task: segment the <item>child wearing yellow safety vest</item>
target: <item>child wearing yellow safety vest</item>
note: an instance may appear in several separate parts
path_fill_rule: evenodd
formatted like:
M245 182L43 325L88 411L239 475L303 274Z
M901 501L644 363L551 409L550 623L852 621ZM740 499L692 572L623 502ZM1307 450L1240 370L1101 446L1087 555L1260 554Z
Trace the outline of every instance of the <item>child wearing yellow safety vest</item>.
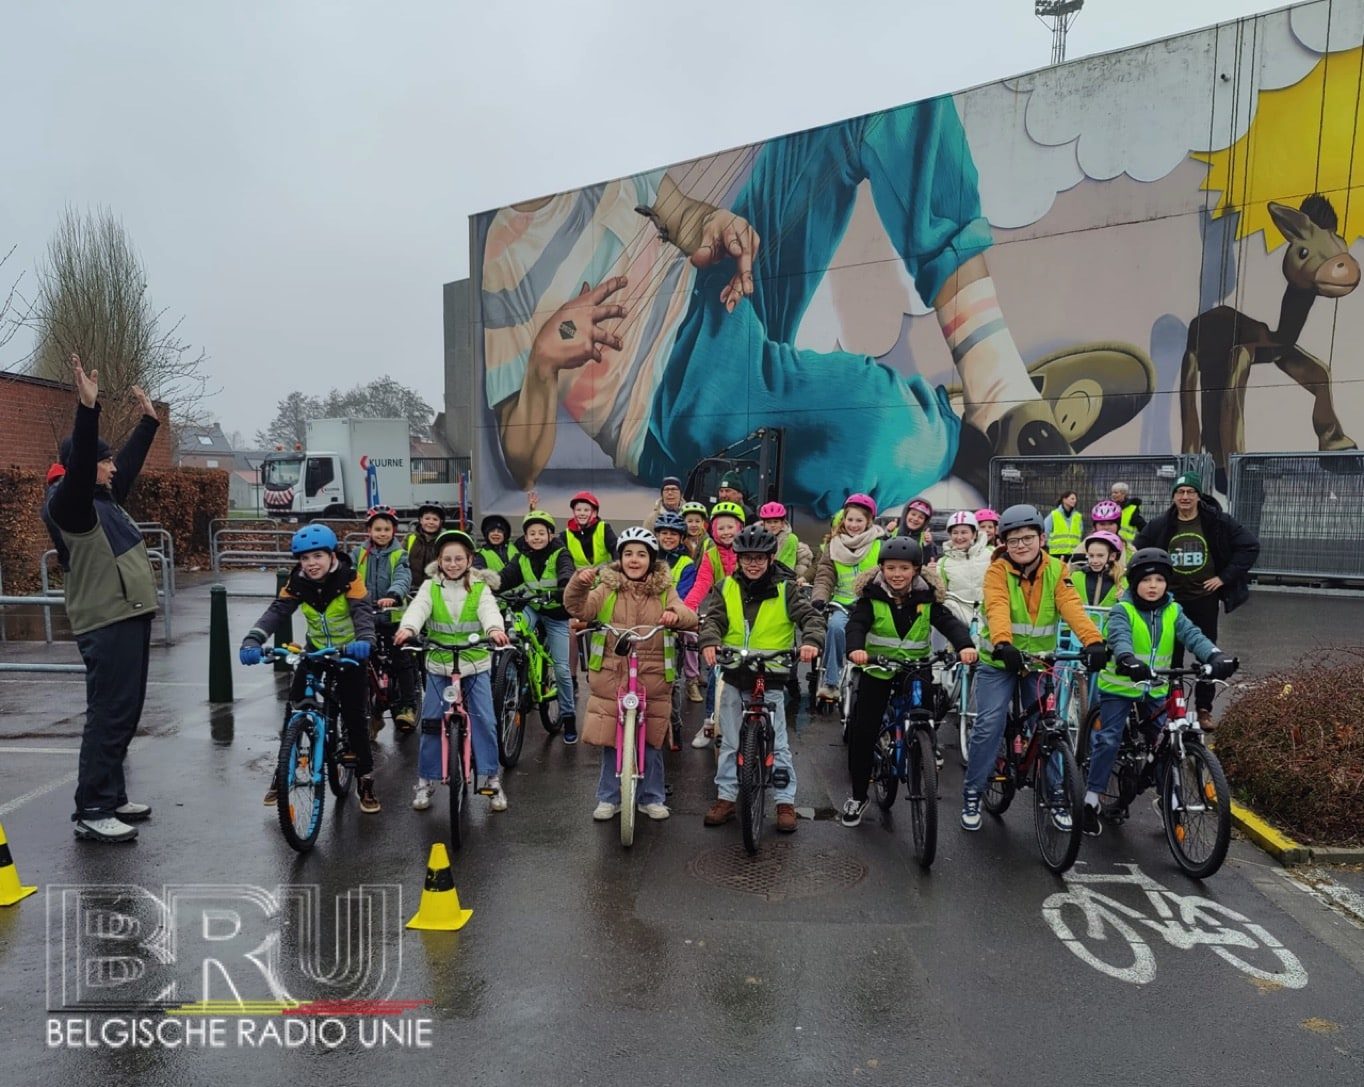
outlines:
M426 571L428 579L404 613L394 643L401 646L426 628L426 688L422 706L417 785L414 790L413 809L424 810L430 806L435 785L445 776L441 760L441 722L445 708L443 692L455 680L461 683L463 705L469 717L474 762L492 811L506 811L507 799L500 780L495 719L491 691L492 650L484 644L464 651L471 635L489 639L498 646L507 642L500 610L488 583L497 575L472 568L476 549L472 537L460 530L442 533L435 558Z
M1060 620L1064 620L1083 645L1084 662L1092 672L1103 666L1107 654L1102 636L1087 614L1061 559L1045 552L1046 537L1043 516L1031 505L1014 505L1005 510L997 526L1002 544L986 573L984 589L984 622L980 632L981 664L976 673L977 718L971 734L963 791L962 828L969 831L980 830L982 793L994 766L1013 697L1028 667L1024 654L1042 654L1056 651ZM1051 816L1061 830L1070 829L1068 798L1058 797ZM1026 711L1036 704L1038 685L1027 681L1020 690Z
M1126 808L1111 808L1100 813L1100 796L1107 785L1133 703L1144 700L1150 711L1160 713L1170 682L1156 679L1152 670L1172 668L1177 645L1191 653L1200 663L1212 665L1213 678L1230 678L1236 667L1184 613L1167 589L1174 569L1168 553L1155 547L1135 552L1127 573L1131 587L1110 611L1106 631L1114 657L1098 677L1100 729L1093 734L1084 809L1084 831L1094 836L1101 832L1100 814L1117 823L1126 818Z
M855 580L862 574L876 569L885 530L873 523L877 513L876 502L866 494L853 494L845 501L838 523L818 561L813 579L812 600L817 608L823 609L830 602L842 606L828 609L822 685L816 696L829 702L837 700L840 675L844 662L847 615L855 600Z
M678 677L677 649L672 630L696 630L697 615L683 604L666 563L659 558L659 544L654 534L643 528L628 528L622 532L617 545L617 560L607 566L579 571L565 590L565 604L570 614L580 620L608 623L618 628L664 626L670 629L634 645L639 661L638 679L645 692L645 775L636 800L639 810L655 821L668 818L662 746L670 730L673 685ZM601 748L601 766L593 819L606 821L620 813L620 781L616 772L617 695L628 683L628 657L615 654L615 638L605 631L591 634L588 664L590 695L580 734L583 742Z
M969 628L945 606L943 585L922 575L924 551L916 539L897 537L883 541L879 550L879 569L859 575L855 587L858 597L848 618L846 640L849 660L861 670L848 733L848 765L852 793L840 812L844 827L857 827L867 806L873 751L893 684L891 675L869 663L875 656L899 660L926 660L930 655L932 629L943 635L968 665L977 659Z
M574 495L570 503L572 517L567 524L563 539L577 569L602 565L610 561L614 553L617 541L615 533L611 526L599 519L600 502L592 492L582 491Z
M353 552L351 557L360 578L364 582L375 611L376 641L383 644L391 644L402 606L406 603L411 586L411 573L406 548L396 540L397 513L391 506L374 506L367 513L367 541ZM392 654L392 680L396 682L398 694L393 720L401 732L411 732L416 720L414 670L401 654ZM372 736L383 726L379 717L377 729L373 719L370 725Z
M262 662L262 646L299 610L306 622L305 646L309 651L337 647L345 657L362 662L369 658L375 636L373 609L363 580L358 575L349 557L339 550L335 531L323 524L307 524L294 533L290 551L298 560L282 589L243 640L238 657L245 666ZM374 792L369 730L365 709L368 678L365 667L333 666L324 661L323 668L334 667L341 718L355 763L361 812L372 815L381 809ZM291 703L305 696L307 670L301 665L295 669L289 695ZM276 803L277 782L272 782L264 800L268 806Z
M708 595L702 607L699 642L705 667L715 668L719 647L774 651L794 650L799 642L799 660L812 664L817 658L824 639L824 616L797 592L788 575L777 576L775 564L776 538L760 524L744 528L732 542L738 559L734 574L725 578ZM717 713L722 741L716 776L717 799L703 819L706 826L719 826L734 818L738 793L736 758L742 712L741 691L752 691L755 678L750 671L738 665L726 667L726 680ZM772 712L774 769L783 772L787 783L774 787L778 830L789 834L797 830L794 802L797 784L788 738L785 710L784 668L768 664L765 700Z

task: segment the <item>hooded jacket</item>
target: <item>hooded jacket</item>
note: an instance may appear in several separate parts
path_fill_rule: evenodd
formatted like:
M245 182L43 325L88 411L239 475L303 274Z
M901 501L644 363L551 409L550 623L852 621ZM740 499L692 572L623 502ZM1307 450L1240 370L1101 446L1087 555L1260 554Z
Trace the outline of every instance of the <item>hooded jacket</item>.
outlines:
M497 592L506 592L522 587L525 583L520 559L525 559L534 574L538 577L543 576L548 559L557 552L553 571L557 586L551 595L559 602L552 606L539 609L538 614L551 619L566 619L569 615L562 605L563 592L576 570L572 557L560 537L553 537L545 547L538 550L531 547L523 534L513 545L517 555L498 575L500 582Z
M1043 587L1042 571L1045 564L1055 562L1063 568L1055 588L1055 604L1060 617L1080 639L1082 644L1086 646L1105 640L1085 611L1083 603L1059 560L1043 551L1031 575L1025 575L1006 555L1005 549L1001 547L995 551L996 557L986 571L984 605L986 624L991 645L1013 642L1013 628L1010 605L1010 580L1017 581L1025 599L1029 614L1035 616L1039 613Z
M1201 663L1206 663L1215 654L1222 651L1186 616L1181 608L1177 617L1175 629L1175 643L1182 645ZM1132 628L1129 616L1125 608L1115 607L1109 612L1105 633L1114 658L1133 652ZM1174 599L1168 591L1158 602L1150 603L1138 598L1133 590L1129 589L1120 598L1136 608L1140 620L1145 620L1152 645L1158 644L1159 639L1156 629L1157 613Z
M1216 593L1226 612L1231 612L1249 599L1249 573L1259 555L1260 544L1256 536L1234 519L1206 496L1200 496L1198 514L1208 542L1214 573L1224 583ZM1157 547L1167 550L1179 523L1177 510L1172 504L1167 511L1153 518L1137 536L1133 548Z
M829 538L819 557L812 582L812 595L814 599L826 602L832 598L837 588L838 578L833 551L836 542L842 541L845 548L848 537L835 531ZM875 541L886 538L886 532L879 526L874 524L861 534L865 539L861 545L852 550L852 557L858 560L864 557Z
M971 605L978 604L983 600L985 575L992 559L991 552L982 534L965 552L949 544L942 551L937 563L937 572L946 593L945 605L961 622L969 624L975 610Z
M447 577L440 571L439 562L432 562L425 571L428 581L414 596L401 619L399 627L418 634L430 618L433 606L432 587L437 585L450 615L458 618L470 590L465 585L464 577L453 579ZM480 582L486 586L479 596L477 614L485 635L491 631L504 629L503 618L495 597L498 579L497 575L490 571L470 568L468 575L471 583ZM490 654L472 663L461 657L459 661L460 676L468 676L492 670L492 658ZM429 673L441 676L453 675L453 666L434 661L431 654L426 654L426 668Z
M312 580L303 574L301 564L295 564L285 585L244 639L244 644L262 645L284 625L303 603L322 613L338 597L346 597L355 640L373 643L375 636L373 609L368 594L349 557L343 553L336 553L336 567L319 580Z
M437 559L438 553L436 541L445 530L444 526L434 534L424 533L419 526L406 538L404 546L408 552L411 584L410 590L414 595L427 576L427 571L431 563Z
M846 630L846 649L849 653L865 649L866 639L874 621L873 601L881 601L890 605L898 636L905 637L917 618L919 607L925 604L930 605L930 625L946 638L956 651L974 647L969 629L946 605L944 588L938 580L922 573L916 575L904 597L896 600L879 569L862 573L855 582L856 600L850 612Z
M617 535L611 525L594 516L588 524L582 525L575 518L571 518L566 524L563 543L567 546L567 536L572 535L589 559L593 556L593 538L599 525L603 527L603 543L608 556L616 554Z
M406 601L411 589L412 575L406 550L395 536L386 547L377 550L372 543L366 542L350 554L352 563L358 572L364 559L364 582L372 603L390 596L400 602ZM396 563L392 560L395 554L402 556Z
M679 616L675 631L697 630L697 615L685 605L673 587L670 570L665 562L657 560L645 578L636 582L626 577L618 561L598 569L597 581L590 589L575 578L564 592L565 605L572 616L587 623L595 620L610 593L617 593L611 623L615 627L649 627L657 625L665 607ZM617 694L628 682L628 657L614 654L614 640L608 633L602 668L587 673L590 692L585 723L580 724L580 737L584 743L604 747L615 747L617 715ZM672 710L671 685L666 681L662 633L638 644L639 678L645 689L646 740L652 747L661 747L668 734ZM680 674L680 653L675 664Z

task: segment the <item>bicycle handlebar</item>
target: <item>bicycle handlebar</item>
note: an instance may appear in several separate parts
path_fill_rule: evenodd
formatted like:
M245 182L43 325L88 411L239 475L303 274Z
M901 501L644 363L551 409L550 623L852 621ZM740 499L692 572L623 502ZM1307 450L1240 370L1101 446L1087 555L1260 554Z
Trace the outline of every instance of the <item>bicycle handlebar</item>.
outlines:
M326 660L343 667L358 667L361 662L343 655L338 647L328 647L310 651L299 645L290 644L283 646L262 647L262 661L283 660L287 662L291 657L297 660Z
M518 608L537 603L548 603L557 605L561 602L550 592L546 591L509 590L503 593L497 594L500 601L507 606Z
M761 650L720 646L716 648L716 658L719 663L739 664L752 663L763 663L774 661L792 664L798 659L799 650Z
M595 621L588 625L585 629L591 631L596 630L605 631L614 635L619 639L627 639L634 642L646 641L660 632L671 629L662 624L646 628L641 625L630 627L617 627L605 622Z
M944 649L936 652L925 658L907 660L882 656L870 657L866 664L859 666L864 668L871 667L876 667L894 671L908 671L914 669L930 668L934 663L946 663L957 660L956 651Z

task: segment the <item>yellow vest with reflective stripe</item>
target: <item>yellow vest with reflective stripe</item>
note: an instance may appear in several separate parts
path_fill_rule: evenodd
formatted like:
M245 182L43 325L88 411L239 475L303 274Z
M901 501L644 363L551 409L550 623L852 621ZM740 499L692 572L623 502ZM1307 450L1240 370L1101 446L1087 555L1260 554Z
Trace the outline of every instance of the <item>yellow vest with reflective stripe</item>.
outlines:
M1124 600L1115 605L1126 610L1131 630L1133 654L1153 669L1169 669L1172 664L1175 645L1175 631L1180 608L1177 603L1170 602L1161 610L1159 618L1159 637L1153 645L1150 626L1130 601ZM1101 691L1130 698L1139 698L1145 696L1162 697L1169 692L1169 681L1152 683L1150 688L1116 672L1116 661L1110 660L1097 679Z
M838 582L831 598L836 602L850 605L855 599L855 582L859 575L878 566L882 540L879 538L874 541L862 559L854 565L833 562Z
M1055 651L1060 617L1056 602L1056 588L1065 575L1063 564L1054 557L1044 555L1041 559L1042 565L1038 574L1042 579L1042 590L1038 613L1035 617L1029 614L1025 595L1019 578L1010 574L1006 577L1009 592L1012 644L1024 653L1040 654ZM988 614L982 619L980 660L985 664L998 668L1003 666L992 656L994 640L988 631Z
M789 531L786 535L781 547L776 556L776 561L780 562L794 572L798 554L799 540L793 531Z
M558 548L551 552L546 558L541 574L537 577L533 571L528 555L518 555L517 559L522 575L524 587L531 591L551 593L558 589L558 579L555 570L557 563L557 557L562 548Z
M483 581L473 581L467 593L458 618L451 615L438 582L433 578L428 583L432 601L431 613L425 627L428 644L427 657L431 663L454 668L454 649L466 646L470 635L484 633L478 614L478 601L486 586ZM489 656L489 651L484 645L473 649L462 650L460 660L475 665Z
M864 650L872 657L881 656L901 661L926 659L930 651L931 604L918 604L915 620L902 638L897 631L892 607L886 601L873 599L871 603L873 612L873 623L865 639ZM862 669L874 678L889 679L891 672L868 664Z
M308 644L315 648L341 647L356 640L354 626L350 611L349 598L343 593L330 601L324 610L320 611L306 603L300 603L300 609L306 621Z
M1077 509L1068 516L1058 507L1051 511L1047 520L1048 550L1050 554L1060 557L1068 558L1079 550L1083 535L1083 517Z
M362 546L359 551L359 557L357 565L357 572L361 581L367 584L366 572L369 555L369 547ZM401 561L405 561L407 557L405 550L400 549L392 552L390 556L390 585L391 583L392 575ZM385 610L388 617L396 621L401 615L403 610L400 606ZM376 615L379 610L376 605Z
M1129 551L1136 540L1137 531L1131 522L1136 513L1136 505L1127 505L1122 507L1122 511L1118 533Z
M728 577L722 584L722 597L726 608L727 626L722 643L728 647L772 651L790 650L795 646L796 628L787 611L786 595L788 582L784 580L777 582L777 595L760 602L755 624L750 628L745 617L741 590L735 577ZM769 663L766 668L770 672L785 672L785 668Z
M597 630L590 636L588 667L589 671L601 671L604 660L607 632L603 630ZM675 681L676 673L675 636L671 630L665 628L663 635L665 679L669 684ZM601 623L611 623L618 594L612 590L607 595L595 618ZM668 594L666 590L660 598L665 611L668 603Z
M602 565L608 561L610 557L605 546L605 523L598 520L592 532L592 557L589 558L575 533L566 530L564 540L577 568Z

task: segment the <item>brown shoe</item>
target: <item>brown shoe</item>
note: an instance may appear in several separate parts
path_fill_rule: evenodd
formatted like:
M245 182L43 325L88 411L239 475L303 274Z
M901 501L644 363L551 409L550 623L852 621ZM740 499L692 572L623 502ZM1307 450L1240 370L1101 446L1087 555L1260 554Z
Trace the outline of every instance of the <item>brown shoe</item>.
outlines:
M794 805L790 804L777 804L776 809L777 816L776 828L779 832L788 833L794 833L797 829L797 817Z
M703 821L705 826L720 826L730 821L734 818L736 810L736 804L732 801L721 799L717 799L706 813Z
M1199 727L1205 732L1212 732L1216 731L1216 724L1213 719L1211 710L1205 709L1198 709L1197 714Z

